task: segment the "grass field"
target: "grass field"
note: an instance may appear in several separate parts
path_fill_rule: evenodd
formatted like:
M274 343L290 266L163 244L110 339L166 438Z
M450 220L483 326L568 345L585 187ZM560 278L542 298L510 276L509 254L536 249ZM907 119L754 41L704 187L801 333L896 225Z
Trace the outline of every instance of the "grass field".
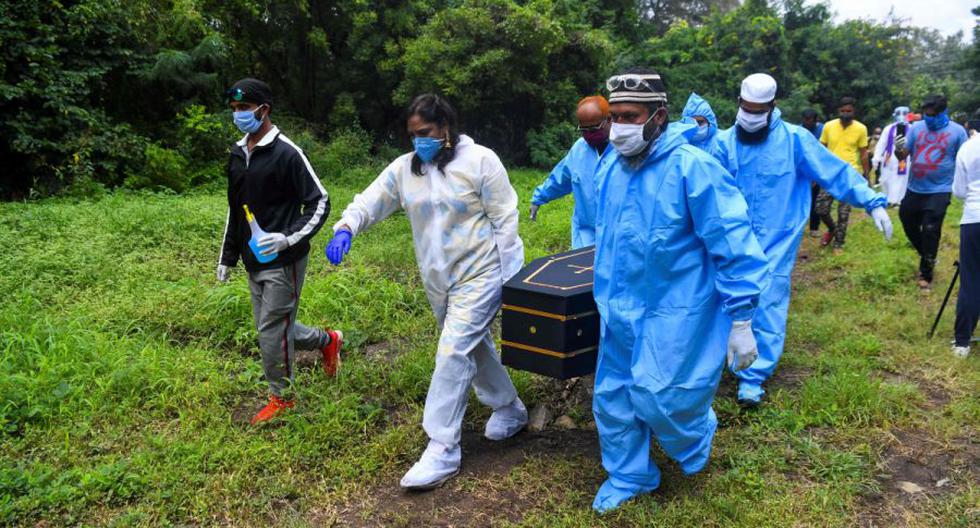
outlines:
M228 285L215 284L214 270L225 211L222 193L174 196L119 193L89 203L58 199L0 206L0 524L18 526L567 526L762 527L977 526L980 521L980 446L978 442L980 369L976 355L964 361L951 356L952 303L934 340L924 338L950 278L957 247L959 206L954 204L947 218L935 291L921 294L913 282L916 260L896 220L896 239L886 246L864 213L853 213L846 254L837 258L805 239L795 278L786 356L769 387L770 403L752 413L734 405L734 386L727 376L715 404L721 422L710 464L703 473L688 479L658 450L652 454L665 472L661 489L605 517L594 516L589 505L603 477L589 404L588 379L569 386L519 371L512 374L527 405L545 403L574 422L493 444L480 436L489 412L472 398L465 425L463 473L444 488L427 494L403 494L396 483L425 447L420 421L437 335L416 270L407 220L399 215L356 240L345 266L329 268L323 255L327 233L316 236L299 319L343 329L351 342L341 376L330 381L307 354L297 379L299 403L295 411L273 426L254 429L246 422L265 399L245 277L240 267ZM510 175L522 198L522 232L530 259L567 249L571 198L543 207L537 223L526 222L526 202L543 172L515 171ZM326 182L334 207L328 226L374 172L363 169Z

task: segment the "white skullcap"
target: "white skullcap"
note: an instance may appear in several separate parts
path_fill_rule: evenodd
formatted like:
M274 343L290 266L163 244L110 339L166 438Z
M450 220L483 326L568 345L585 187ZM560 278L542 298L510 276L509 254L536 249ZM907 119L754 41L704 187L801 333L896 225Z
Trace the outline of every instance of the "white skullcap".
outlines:
M750 75L743 80L741 86L740 96L743 101L754 103L769 103L775 99L777 88L777 84L774 78L767 74L761 73L756 73Z

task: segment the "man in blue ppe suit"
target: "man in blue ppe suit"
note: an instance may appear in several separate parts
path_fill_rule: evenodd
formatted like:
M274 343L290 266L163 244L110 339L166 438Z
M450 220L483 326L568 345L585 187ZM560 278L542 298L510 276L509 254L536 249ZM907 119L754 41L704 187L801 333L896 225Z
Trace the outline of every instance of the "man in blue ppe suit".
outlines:
M682 113L682 122L695 124L699 127L697 131L690 141L691 144L707 152L711 153L714 149L717 140L718 126L716 117L711 107L708 102L697 94L692 92L689 97Z
M754 233L767 255L772 269L772 281L763 294L753 320L753 327L758 341L759 357L752 366L736 373L739 380L738 401L745 406L758 406L764 393L762 385L772 374L783 351L787 313L790 299L790 277L803 231L807 226L811 204L811 182L815 182L838 200L866 209L887 239L891 239L892 225L885 210L886 198L869 187L866 181L853 167L830 152L807 129L781 121L780 110L775 106L776 82L771 76L759 73L748 76L742 83L735 126L719 133L715 156L732 174L747 203Z
M532 221L536 220L540 206L571 193L574 195L575 206L571 223L572 233L572 250L595 244L595 193L594 175L600 163L613 148L609 146L608 137L610 125L609 116L609 104L603 96L590 96L579 101L576 114L582 137L575 142L565 157L558 163L544 182L535 189L531 202L530 217Z
M768 281L768 263L750 228L746 204L728 173L710 155L688 144L698 127L682 123L667 124L666 89L658 73L647 69L635 69L608 79L612 120L610 140L616 151L597 176L597 234L594 293L601 320L600 340L593 406L599 434L603 466L609 474L596 496L592 507L600 513L615 508L632 497L658 488L661 473L650 456L651 435L688 476L701 470L707 463L717 422L711 406L726 360L726 341L729 364L738 369L747 367L758 356L750 322L760 295Z

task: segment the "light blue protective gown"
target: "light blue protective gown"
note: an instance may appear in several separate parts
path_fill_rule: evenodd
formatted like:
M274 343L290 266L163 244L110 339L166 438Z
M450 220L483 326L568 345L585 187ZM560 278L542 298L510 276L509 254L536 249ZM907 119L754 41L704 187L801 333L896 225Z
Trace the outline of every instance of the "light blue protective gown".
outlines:
M707 136L700 138L694 136L690 142L692 145L710 153L714 151L717 142L718 128L717 119L708 102L697 94L692 92L683 110L682 117L682 122L697 125L693 117L698 116L704 117L709 122Z
M571 222L572 240L572 250L595 244L595 187L594 176L601 160L608 156L614 149L608 142L605 151L601 153L587 143L583 138L579 138L566 155L554 168L546 180L534 190L531 203L537 205L542 205L571 193L574 198L574 210Z
M772 280L769 288L764 291L753 319L753 329L758 343L759 357L749 368L735 373L739 379L739 397L758 400L764 392L760 386L773 373L784 347L786 321L790 297L790 278L803 232L808 223L811 204L811 182L815 182L839 200L870 211L886 204L886 197L872 190L861 175L819 143L807 129L781 121L779 108L773 110L768 137L758 144L745 144L738 141L735 126L719 133L715 156L732 174L748 205L753 230L772 265Z
M602 165L597 184L597 236L594 293L601 319L600 343L593 408L600 437L603 465L610 476L597 495L593 507L603 512L636 495L657 488L661 473L649 455L652 434L687 475L701 470L707 463L717 420L711 405L725 363L727 339L733 319L750 319L768 279L768 263L750 228L745 202L728 173L708 154L687 143L697 127L678 123L670 124L651 153L636 169L617 153Z

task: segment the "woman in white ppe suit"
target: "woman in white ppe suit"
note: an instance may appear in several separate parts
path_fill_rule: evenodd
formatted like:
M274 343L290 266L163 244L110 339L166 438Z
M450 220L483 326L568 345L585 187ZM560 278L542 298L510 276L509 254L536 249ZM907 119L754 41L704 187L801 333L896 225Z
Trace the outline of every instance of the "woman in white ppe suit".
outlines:
M328 259L337 266L350 249L351 239L398 210L405 210L412 228L416 256L426 293L441 330L434 370L425 405L422 426L431 440L419 461L402 477L401 486L410 489L433 489L458 473L461 461L460 436L470 386L474 387L479 401L495 410L486 425L485 437L498 441L518 433L527 424L527 412L495 350L490 326L501 305L502 285L524 265L523 244L518 234L518 198L497 155L458 132L456 114L450 104L435 94L417 96L408 109L407 127L416 149L394 160L363 193L356 195L334 227L334 236L326 250Z
M901 106L894 109L893 116L895 122L886 126L882 132L881 136L876 145L872 160L872 164L879 167L879 181L886 196L889 205L895 205L900 204L905 195L911 166L911 158L901 162L894 154L896 140L899 124L903 124L907 132L909 107Z

